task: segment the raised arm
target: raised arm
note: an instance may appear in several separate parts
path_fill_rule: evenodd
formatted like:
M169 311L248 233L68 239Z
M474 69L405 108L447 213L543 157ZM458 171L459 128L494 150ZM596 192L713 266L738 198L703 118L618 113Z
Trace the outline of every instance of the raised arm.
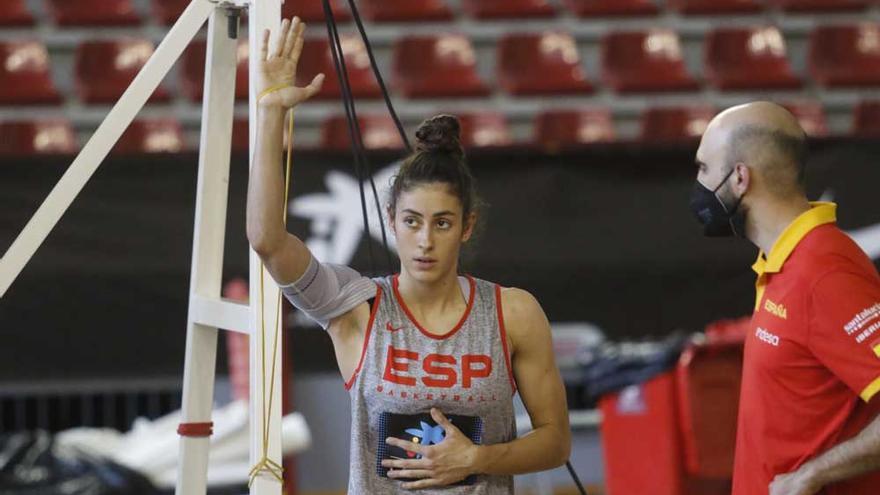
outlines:
M308 266L311 256L305 244L297 237L287 232L283 219L285 183L282 167L282 137L285 113L318 92L323 81L323 74L318 74L308 86L301 88L294 86L297 63L303 47L303 34L305 25L295 16L292 21L285 19L282 23L280 33L270 52L269 43L270 31L266 30L263 34L260 59L260 80L256 82L259 93L267 92L257 102L256 143L255 155L250 173L247 198L246 223L247 236L250 244L260 257L278 284L285 284L297 280L304 272Z

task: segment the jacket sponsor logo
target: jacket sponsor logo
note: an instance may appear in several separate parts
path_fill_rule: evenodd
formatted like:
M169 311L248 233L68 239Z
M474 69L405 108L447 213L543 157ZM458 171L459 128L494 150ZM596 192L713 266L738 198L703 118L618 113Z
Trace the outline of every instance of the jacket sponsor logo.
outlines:
M765 300L764 308L766 311L782 319L787 319L787 311L784 305L779 303L776 303L769 299Z
M847 323L843 327L845 332L849 335L859 333L857 339L860 343L862 341L873 333L873 330L866 335L862 336L866 327L869 328L874 325L869 325L880 318L880 302L879 302L867 308L866 308L857 314Z
M756 331L755 335L759 340L771 345L778 347L780 343L780 338L776 335L764 329L759 327Z

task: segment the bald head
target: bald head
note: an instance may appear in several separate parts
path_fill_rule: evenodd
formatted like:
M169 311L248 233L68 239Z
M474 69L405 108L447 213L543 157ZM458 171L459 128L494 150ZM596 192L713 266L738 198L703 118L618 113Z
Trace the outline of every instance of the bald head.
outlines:
M771 102L754 102L727 109L716 116L709 124L703 136L697 158L704 161L699 155L709 155L715 160L720 160L726 170L740 162L756 169L768 191L780 197L804 193L804 168L806 157L806 137L796 118L782 106Z

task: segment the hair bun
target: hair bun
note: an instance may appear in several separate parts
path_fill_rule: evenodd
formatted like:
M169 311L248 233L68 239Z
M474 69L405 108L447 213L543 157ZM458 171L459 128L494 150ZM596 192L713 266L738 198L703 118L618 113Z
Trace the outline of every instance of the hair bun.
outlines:
M458 119L453 115L441 114L425 120L420 125L416 133L416 152L443 153L447 153L459 155L463 155L463 152L460 141L460 125Z

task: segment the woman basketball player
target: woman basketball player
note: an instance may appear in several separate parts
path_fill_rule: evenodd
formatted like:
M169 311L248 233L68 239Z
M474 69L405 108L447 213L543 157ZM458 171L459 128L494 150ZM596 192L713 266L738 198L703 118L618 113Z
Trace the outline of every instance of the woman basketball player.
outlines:
M284 181L280 168L284 114L319 91L323 74L304 87L294 87L296 65L302 49L304 25L297 19L283 21L277 44L269 52L269 31L263 35L256 149L247 199L247 234L250 243L292 304L326 328L333 342L338 365L350 395L352 412L349 495L398 493L404 489L433 488L424 493L513 494L513 475L549 469L564 464L570 452L570 434L564 388L554 360L549 324L539 304L528 292L458 275L459 251L472 235L478 212L474 182L459 142L459 124L453 116L438 116L423 122L418 130L416 151L405 159L392 185L387 213L391 232L395 235L401 262L400 274L376 279L365 278L349 267L320 263L300 239L286 231L283 221ZM516 439L513 395L518 391L530 416L533 432Z

